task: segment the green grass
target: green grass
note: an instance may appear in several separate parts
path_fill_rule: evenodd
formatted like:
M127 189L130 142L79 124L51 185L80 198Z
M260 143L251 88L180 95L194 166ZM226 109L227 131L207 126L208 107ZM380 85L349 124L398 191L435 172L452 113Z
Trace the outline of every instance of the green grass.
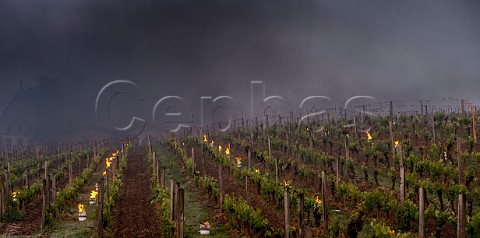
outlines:
M78 238L92 237L92 232L94 229L94 224L95 224L93 220L88 220L84 222L78 222L80 221L74 222L62 223L57 226L59 227L55 227L55 232L50 235L50 237L55 238L65 237Z
M207 207L203 204L197 201L199 194L194 191L190 186L185 186L186 182L187 182L184 177L181 173L181 168L177 167L175 161L176 157L164 149L161 149L158 157L166 167L167 179L168 182L170 178L174 178L177 181L184 187L185 191L185 225L184 229L185 233L185 237L230 237L222 224L215 223L213 217L209 215L207 211ZM203 220L208 220L211 224L211 232L209 236L201 235L199 233L199 223L205 221Z

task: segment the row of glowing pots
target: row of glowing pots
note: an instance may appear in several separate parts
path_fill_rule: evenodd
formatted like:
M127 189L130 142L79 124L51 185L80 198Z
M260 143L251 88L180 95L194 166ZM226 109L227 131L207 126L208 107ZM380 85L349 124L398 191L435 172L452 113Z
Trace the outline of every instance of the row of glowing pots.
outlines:
M86 221L87 217L87 215L84 204L80 203L78 205L78 217L79 221ZM112 152L112 156L108 158L105 159L106 169L103 173L102 175L105 176L106 174L106 170L110 167L111 163L117 156L119 152L117 151L113 153ZM98 194L98 184L95 185L95 190L92 190L90 194L89 203L91 205L95 204L96 202L96 198Z

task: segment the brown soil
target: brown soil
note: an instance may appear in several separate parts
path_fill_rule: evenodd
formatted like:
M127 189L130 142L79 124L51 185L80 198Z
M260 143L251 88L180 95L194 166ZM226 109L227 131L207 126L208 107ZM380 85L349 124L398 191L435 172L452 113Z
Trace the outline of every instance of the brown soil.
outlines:
M151 175L147 166L147 164L143 157L143 152L141 148L137 146L128 160L123 181L120 198L116 205L115 218L115 223L116 229L114 237L160 237L160 219L156 216L155 209L155 205L150 203L150 199L152 194L151 183Z
M1 233L7 235L30 235L35 233L39 229L41 220L42 200L41 195L35 199L33 203L27 206L26 211L29 211L25 213L24 220L13 223L5 224L1 229Z

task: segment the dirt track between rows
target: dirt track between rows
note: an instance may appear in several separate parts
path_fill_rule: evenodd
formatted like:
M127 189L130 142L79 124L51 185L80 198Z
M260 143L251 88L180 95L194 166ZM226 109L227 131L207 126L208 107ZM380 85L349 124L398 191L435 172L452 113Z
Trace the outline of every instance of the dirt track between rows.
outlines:
M120 198L116 206L116 214L115 219L116 229L114 237L123 237L127 238L136 237L160 237L160 219L156 216L155 209L155 205L150 203L150 199L152 195L151 182L151 175L147 166L147 162L143 157L143 151L140 147L136 147L128 160L124 176L120 194Z

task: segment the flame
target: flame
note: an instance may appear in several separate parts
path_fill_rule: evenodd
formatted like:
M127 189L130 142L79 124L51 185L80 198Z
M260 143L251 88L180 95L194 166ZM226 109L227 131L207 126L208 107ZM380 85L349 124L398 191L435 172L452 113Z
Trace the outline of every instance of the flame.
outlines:
M390 234L392 235L396 232L394 230L390 230L389 233Z
M204 133L203 137L204 139L203 138L204 142L208 142L207 137Z
M106 168L108 169L110 167L111 163L109 159L110 158L106 158Z
M213 148L214 142L214 140L211 141L211 145Z
M218 147L219 152L223 151L222 150L222 146L220 144Z
M230 149L227 147L225 150L226 155L230 155Z
M311 130L307 127L306 130L307 131Z
M394 142L395 146L395 148L397 148L399 144L399 141L398 140Z
M240 164L242 160L242 158L240 157L236 157L237 164Z
M205 220L202 224L203 225L208 226L209 225L209 221Z
M256 174L257 173L260 173L260 170L259 169L255 169Z
M106 175L106 171L105 170L102 174L104 177Z
M317 204L322 204L323 202L321 199L320 200L318 196L316 196L315 201Z
M85 209L84 204L80 203L78 205L78 212L80 213L85 212Z
M98 194L98 192L94 190L92 190L91 193L90 197L91 199L95 199Z
M371 134L367 131L366 132L368 140L372 140L372 138Z
M284 181L284 187L287 187L291 185L287 182L285 181Z
M12 196L15 200L17 193L16 191L15 191L12 193Z

